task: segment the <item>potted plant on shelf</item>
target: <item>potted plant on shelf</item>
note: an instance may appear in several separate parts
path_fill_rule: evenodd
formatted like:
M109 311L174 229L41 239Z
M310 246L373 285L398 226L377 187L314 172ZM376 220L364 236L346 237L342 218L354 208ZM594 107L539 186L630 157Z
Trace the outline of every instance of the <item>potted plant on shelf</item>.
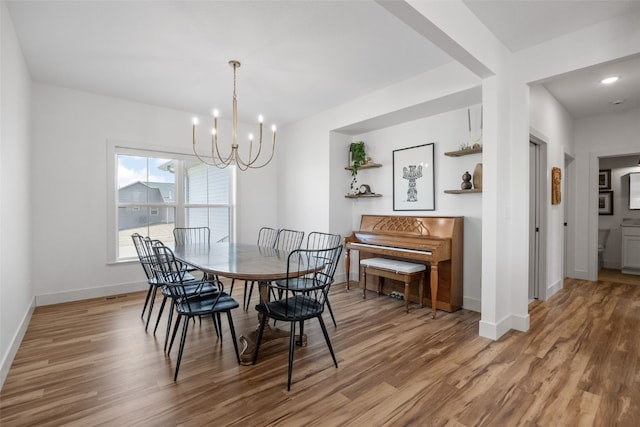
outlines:
M349 147L350 157L350 165L351 169L352 179L350 187L352 194L356 194L358 190L357 187L357 175L360 168L363 165L367 162L367 159L364 145L364 141L357 141L351 143Z

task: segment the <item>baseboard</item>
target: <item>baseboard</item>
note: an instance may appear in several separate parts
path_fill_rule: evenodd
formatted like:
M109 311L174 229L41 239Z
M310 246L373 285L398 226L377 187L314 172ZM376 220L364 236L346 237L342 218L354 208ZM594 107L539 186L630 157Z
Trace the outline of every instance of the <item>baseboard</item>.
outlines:
M563 280L559 280L551 286L552 287L547 288L546 297L546 299L548 299L563 288Z
M528 331L530 326L530 317L528 313L523 316L512 314L510 317L511 329L513 329L524 332Z
M46 294L36 295L35 300L36 306L42 306L81 300L102 297L146 290L148 289L148 284L145 280L144 282L134 282L98 287L52 293Z
M467 297L463 297L463 308L469 310L480 313L481 311L481 300L476 298Z
M574 270L573 274L569 277L582 280L590 280L589 277L588 271Z
M32 315L36 306L34 297L24 315L16 332L13 337L6 353L3 357L0 367L0 390L1 390L11 367L12 363L26 332Z
M513 329L525 332L529 329L530 318L528 314L525 316L511 315L504 318L499 323L493 323L481 320L479 323L479 335L483 337L495 340L499 339L503 335L511 329Z

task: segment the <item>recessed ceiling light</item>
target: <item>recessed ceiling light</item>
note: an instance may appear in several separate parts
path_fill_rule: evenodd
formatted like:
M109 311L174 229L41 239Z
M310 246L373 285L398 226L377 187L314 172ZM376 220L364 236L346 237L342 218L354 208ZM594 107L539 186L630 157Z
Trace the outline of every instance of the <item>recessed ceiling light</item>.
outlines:
M602 80L601 79L601 83L606 84L611 84L619 80L619 77L617 76L614 76L606 78Z

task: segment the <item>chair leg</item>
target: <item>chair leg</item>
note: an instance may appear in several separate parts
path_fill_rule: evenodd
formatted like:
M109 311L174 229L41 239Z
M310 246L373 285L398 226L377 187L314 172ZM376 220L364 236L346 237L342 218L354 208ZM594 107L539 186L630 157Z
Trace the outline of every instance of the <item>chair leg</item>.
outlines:
M148 289L148 291L146 297L141 315L141 318L144 319L144 314L147 307L148 303L150 299L150 296L152 292L154 286L150 285Z
M253 281L250 282L250 286L247 281L245 281L245 285L243 299L244 302L243 305L245 311L248 311L255 282ZM247 294L247 286L249 285L249 291Z
M175 339L176 334L181 321L181 318L184 316L178 315L177 318L174 328L172 336L170 341L168 351L167 349L167 354L171 353L170 352ZM187 325L189 321L189 319L185 319L185 325Z
M145 331L146 333L148 327L153 308L155 300L158 287L154 285L152 295L149 305L149 309L147 314L147 318L145 326Z
M165 334L164 350L167 351L167 344L169 340L169 336L171 328L172 321L172 317L174 312L175 302L172 297L170 307L168 315L167 324Z
M231 334L232 335L233 343L235 351L238 364L240 364L239 351L236 336L235 330L232 318L231 312L229 309L227 312L227 316Z
M291 322L290 343L289 353L288 368L288 374L287 391L290 391L291 381L293 362L293 358L295 347L295 322Z
M220 313L212 313L212 317L217 337L221 340L222 340L222 333L221 320Z
M155 334L157 330L160 320L162 314L166 303L167 298L168 297L164 296L159 310L155 325L153 333Z
M255 364L257 360L258 353L262 338L264 330L265 325L268 319L268 317L267 316L263 314L260 323L256 345L253 358L252 364Z
M233 278L230 286L230 290L228 294L231 296L232 296L234 286L235 282L235 280L237 279Z
M303 344L304 325L304 321L302 319L300 322L299 335L300 339L297 343L298 346L302 346Z
M176 381L180 365L183 352L187 334L188 329L188 325L189 323L187 318L184 323L178 355L174 376L174 381Z
M334 327L337 327L337 325L332 309L329 300L327 299L329 298L325 299L326 305L328 309L334 325Z
M337 368L338 366L336 358L332 347L326 327L322 318L322 316L318 316L318 319L320 323L322 331L334 362L335 367Z

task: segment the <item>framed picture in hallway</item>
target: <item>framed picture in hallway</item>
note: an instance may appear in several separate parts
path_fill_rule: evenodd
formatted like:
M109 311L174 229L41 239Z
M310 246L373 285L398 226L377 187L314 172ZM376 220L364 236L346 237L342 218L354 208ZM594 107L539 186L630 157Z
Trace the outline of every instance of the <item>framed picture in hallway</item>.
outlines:
M598 182L598 186L600 190L606 190L611 189L611 169L606 169L602 170L599 170Z
M613 191L600 191L598 201L598 209L599 215L613 215Z

